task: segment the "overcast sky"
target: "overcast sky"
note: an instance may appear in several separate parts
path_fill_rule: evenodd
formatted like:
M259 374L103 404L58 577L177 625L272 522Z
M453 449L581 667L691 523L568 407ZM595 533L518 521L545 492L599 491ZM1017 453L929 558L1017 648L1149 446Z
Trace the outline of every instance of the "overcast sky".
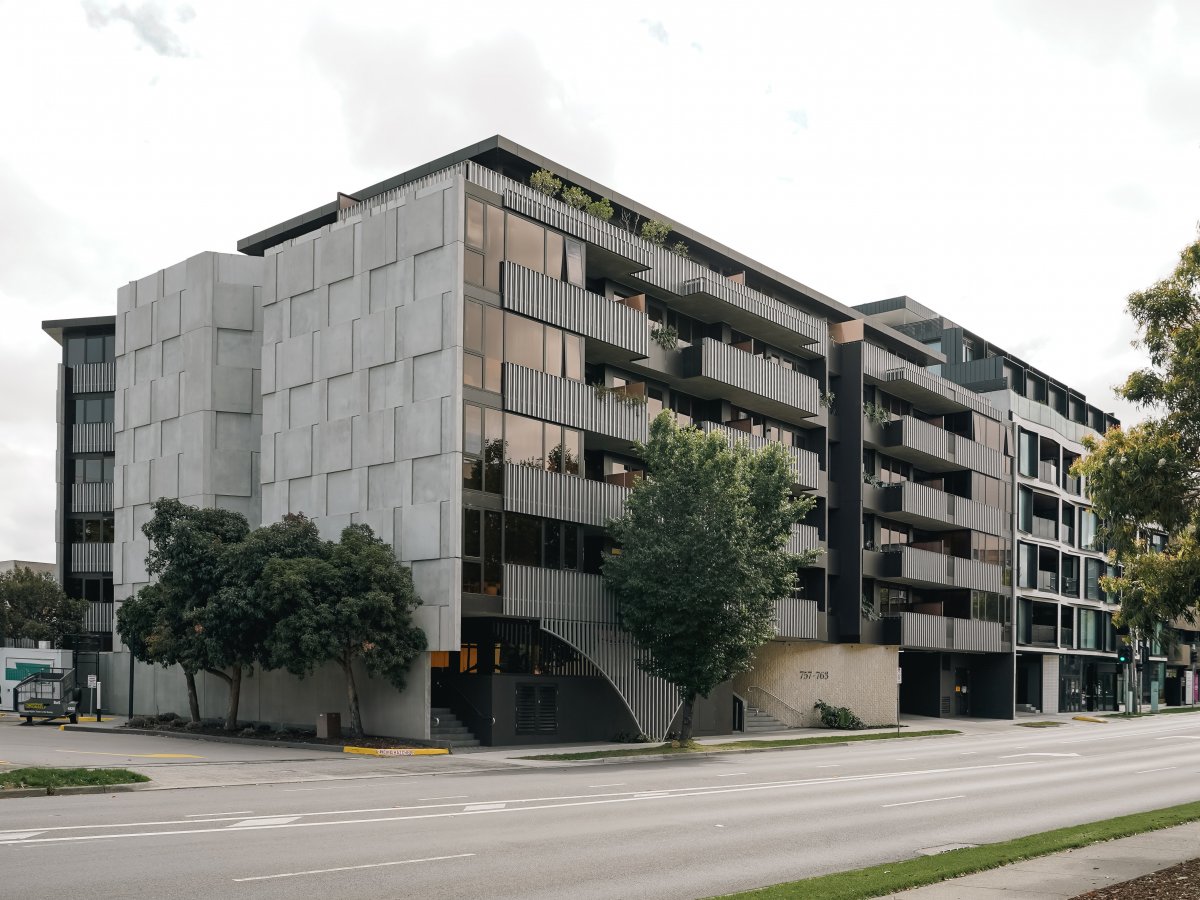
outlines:
M55 344L39 330L42 319L114 314L116 287L202 250L234 251L237 238L498 132L851 305L906 293L1131 419L1108 389L1140 362L1123 309L1125 296L1167 274L1200 219L1200 3L1113 0L981 2L599 3L557 3L151 2L0 0L0 75L5 119L0 142L0 558L53 559Z

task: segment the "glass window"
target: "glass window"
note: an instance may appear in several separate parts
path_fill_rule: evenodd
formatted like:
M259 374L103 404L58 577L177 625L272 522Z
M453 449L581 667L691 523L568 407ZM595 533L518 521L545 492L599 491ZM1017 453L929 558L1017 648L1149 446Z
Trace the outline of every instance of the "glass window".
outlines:
M562 522L548 520L544 523L543 534L543 559L545 568L557 569L561 567L562 539Z
M580 242L568 238L565 239L566 257L567 281L580 287L584 286L583 249Z
M484 386L486 390L497 392L501 390L503 354L504 314L500 309L489 306L484 309Z
M503 413L499 410L488 408L484 410L484 451L484 491L498 494L503 492L503 469L505 454L505 446L503 434Z
M464 347L483 353L483 305L469 300L464 305Z
M484 248L484 205L482 201L469 197L466 200L466 225L465 238L467 246L473 248L481 250Z
M544 371L548 374L558 377L562 377L563 367L563 331L548 325L545 328L545 366Z
M482 455L482 409L475 404L465 403L464 408L464 452L475 455Z
M1037 435L1022 429L1019 433L1018 445L1019 457L1018 464L1020 474L1029 477L1036 477L1037 473L1038 451L1038 442Z
M483 286L485 278L485 257L477 251L466 249L464 253L464 277L467 283Z
M541 566L541 522L539 518L516 513L507 513L504 518L504 562L511 564Z
M545 232L541 226L512 214L506 216L507 231L506 258L512 262L538 272L543 272L545 263Z
M570 523L564 523L563 544L563 567L569 569L577 569L579 564L579 527Z
M464 363L463 374L463 381L466 385L478 388L483 388L484 384L484 362L482 357L468 353L464 353L463 359Z
M469 557L482 557L482 541L481 510L469 509L464 509L463 555Z
M97 483L102 481L103 475L103 461L99 459L89 459L85 461L85 481L92 483Z
M103 336L91 336L87 337L86 358L87 363L99 363L104 362L104 340Z
M561 471L566 474L575 475L580 475L580 464L583 457L583 432L564 427L563 432Z
M502 586L502 514L497 511L488 510L484 512L484 593L494 595L500 593Z
M564 241L563 236L548 229L545 233L546 241L546 251L545 274L555 279L562 280L564 263Z
M486 208L485 264L484 287L493 291L499 291L500 279L500 268L504 255L504 224L505 216L503 210L489 204Z
M583 380L584 343L582 336L566 333L564 337L564 374L566 378L577 380Z
M505 430L506 460L515 464L540 468L544 467L543 427L540 421L508 413L505 417Z
M110 362L115 361L115 335L108 335L104 337L104 362Z
M483 593L482 580L482 567L480 563L476 561L468 561L464 560L462 564L462 589L465 592L478 593Z
M506 361L531 368L541 370L543 365L543 349L544 333L543 326L531 320L516 316L506 315L504 343Z
M87 339L84 337L72 337L67 339L66 344L66 365L71 366L83 365L86 361L86 353Z
M114 422L114 400L111 396L103 399L102 421L108 423Z

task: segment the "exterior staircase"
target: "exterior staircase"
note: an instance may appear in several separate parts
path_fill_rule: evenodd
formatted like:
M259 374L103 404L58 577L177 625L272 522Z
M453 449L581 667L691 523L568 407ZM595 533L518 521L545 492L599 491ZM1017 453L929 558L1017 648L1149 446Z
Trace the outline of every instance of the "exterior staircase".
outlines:
M1031 704L1016 704L1015 708L1016 712L1020 713L1039 714L1040 710L1035 706Z
M788 730L789 726L781 722L758 708L746 706L744 716L743 733L757 733L783 731Z
M430 711L430 736L431 740L448 743L452 749L475 747L480 747L480 742L467 727L458 718L451 709L442 707L433 707Z

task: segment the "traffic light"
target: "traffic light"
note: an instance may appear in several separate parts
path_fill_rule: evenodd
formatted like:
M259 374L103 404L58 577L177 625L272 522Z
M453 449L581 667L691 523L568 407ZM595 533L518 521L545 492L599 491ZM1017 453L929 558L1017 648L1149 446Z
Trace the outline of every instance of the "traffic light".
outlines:
M1117 651L1117 660L1120 665L1126 665L1131 661L1132 655L1132 649L1129 641L1119 641Z

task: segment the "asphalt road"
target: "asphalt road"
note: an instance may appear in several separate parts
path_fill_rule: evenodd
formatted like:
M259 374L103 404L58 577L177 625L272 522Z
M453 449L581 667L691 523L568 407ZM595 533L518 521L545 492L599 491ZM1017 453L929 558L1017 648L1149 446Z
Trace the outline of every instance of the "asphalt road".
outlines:
M344 897L696 898L902 858L930 848L995 840L1200 799L1200 715L1180 715L1040 730L1019 728L949 737L870 743L797 751L581 767L496 767L461 770L351 770L339 780L3 801L0 807L0 897L60 899L64 896L274 898L314 895ZM170 743L208 755L214 745L154 740L154 746ZM88 736L99 749L126 738Z

